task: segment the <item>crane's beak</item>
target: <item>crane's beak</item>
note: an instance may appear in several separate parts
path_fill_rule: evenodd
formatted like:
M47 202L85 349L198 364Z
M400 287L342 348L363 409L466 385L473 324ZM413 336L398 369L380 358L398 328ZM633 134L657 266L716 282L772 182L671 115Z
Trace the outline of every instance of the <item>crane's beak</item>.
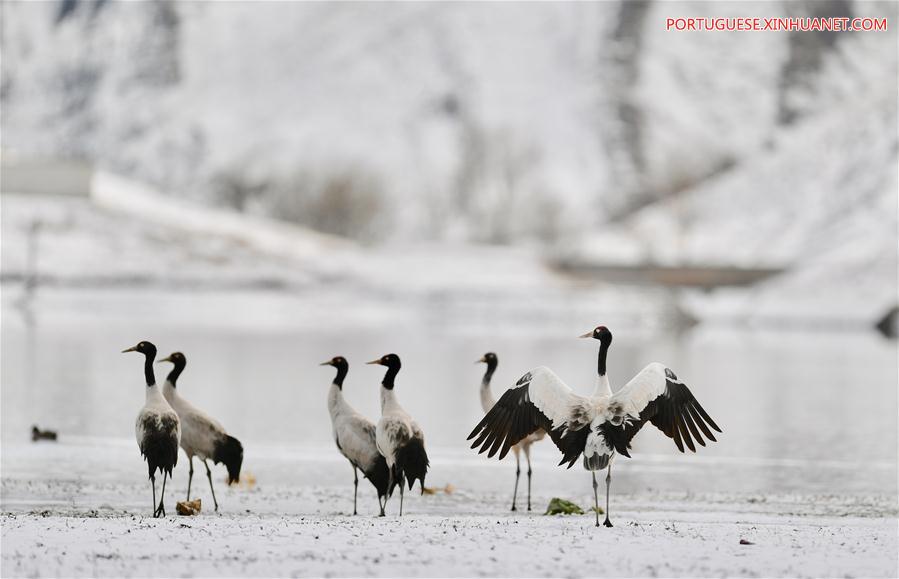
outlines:
M373 360L365 363L368 365L376 364L379 365L381 364L381 360L379 359L375 359L377 360Z
M475 364L482 363L486 363L486 361L484 357L481 357L481 358L477 360L474 362Z
M330 360L323 362L320 364L318 365L322 366L325 366L332 365L332 361Z
M578 338L592 338L593 334L593 332L592 330L582 335L578 336Z
M133 346L122 351L122 353L126 353L135 351L137 350L137 346Z
M171 359L170 355L169 357L164 358L159 360L156 362L157 364L166 362L173 363L174 363Z

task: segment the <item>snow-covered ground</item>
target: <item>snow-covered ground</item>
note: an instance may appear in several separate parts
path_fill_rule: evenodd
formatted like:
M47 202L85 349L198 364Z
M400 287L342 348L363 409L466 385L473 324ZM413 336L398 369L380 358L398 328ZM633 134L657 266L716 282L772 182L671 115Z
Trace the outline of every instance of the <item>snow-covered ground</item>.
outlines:
M630 462L619 466L620 476L613 480L612 529L594 527L592 516L543 516L549 497L562 495L587 507L591 498L589 476L579 468L561 472L564 479L547 476L553 467L539 463L536 470L534 512L508 512L512 464L463 459L438 449L431 453L437 467L428 485L441 490L450 482L452 492L421 496L408 493L404 518L396 518L397 499L388 506L388 518L376 518L376 498L369 484L360 485L360 515L352 518L352 482L350 469L333 448L257 448L244 468L256 478L255 485L224 489L222 472L215 473L221 512L209 512L209 493L203 476L194 481L194 494L203 500L204 512L195 517L174 516L174 501L185 493L187 475L182 464L167 489L168 518L157 521L149 517L150 490L133 441L74 439L57 444L4 444L2 491L2 576L453 576L708 576L813 577L832 576L895 577L897 572L896 496L752 493L731 493L725 488L705 494L666 489L636 492L628 486Z

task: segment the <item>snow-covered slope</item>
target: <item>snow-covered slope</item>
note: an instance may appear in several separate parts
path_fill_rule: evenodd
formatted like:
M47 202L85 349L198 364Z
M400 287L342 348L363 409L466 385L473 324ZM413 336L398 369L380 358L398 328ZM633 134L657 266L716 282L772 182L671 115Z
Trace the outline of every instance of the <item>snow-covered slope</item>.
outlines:
M3 3L3 145L27 152L83 157L176 194L274 216L365 239L423 238L504 241L525 237L551 241L567 239L638 203L689 187L769 144L788 123L817 122L870 90L871 70L895 71L895 33L847 34L810 41L788 34L666 32L663 21L672 15L771 16L818 14L816 3L714 4L616 3L495 4L451 3L345 4L287 3L66 2ZM895 13L895 6L847 2L836 12L871 16Z
M28 4L4 5L4 113L5 147L91 157L118 172L138 177L176 193L291 219L364 238L463 236L488 239L522 232L493 216L515 195L517 213L534 225L544 204L577 215L585 208L582 187L595 190L603 171L595 129L585 122L595 104L589 94L597 47L574 44L600 20L600 7L502 6L478 8L462 5L397 4L393 5L289 3L139 3L78 4L62 18L59 3ZM322 223L333 212L345 222ZM359 204L368 210L362 215L352 211ZM491 231L472 231L482 224Z
M816 97L830 105L773 133L758 149L739 158L728 169L662 201L652 203L586 236L563 253L566 258L594 263L625 264L707 265L785 269L784 273L749 290L719 290L710 295L688 296L699 317L719 316L743 318L823 318L877 320L895 303L897 271L897 166L896 51L887 59L866 59L872 48L870 38L859 34L840 48L840 55L822 71L822 83L829 85ZM848 78L862 90L846 100Z

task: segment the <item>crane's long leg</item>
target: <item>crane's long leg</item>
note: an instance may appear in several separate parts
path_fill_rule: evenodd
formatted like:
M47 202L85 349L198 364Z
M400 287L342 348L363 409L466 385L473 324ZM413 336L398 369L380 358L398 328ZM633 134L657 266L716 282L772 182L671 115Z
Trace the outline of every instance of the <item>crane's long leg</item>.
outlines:
M385 514L385 510L387 501L387 497L386 495L382 497L379 495L378 499L380 510L379 516L384 518Z
M400 483L400 503L399 516L401 517L403 513L403 508L404 490L405 484L404 477L402 472L399 473Z
M216 499L212 480L211 476L211 472L206 459L204 457L203 462L206 469L208 479L214 503L215 511L218 511L219 507Z
M591 471L593 480L592 484L594 493L595 514L596 520L595 526L600 526L599 520L598 493L598 484L596 480L595 471Z
M189 455L189 478L187 490L187 494L186 501L190 501L190 492L193 474L194 472L193 462L192 464L193 455Z
M388 501L389 495L393 486L394 480L394 467L389 466L388 469L389 476L388 479L388 484L387 488L388 494L385 494L381 508L380 516L386 516L386 505Z
M530 446L524 446L524 451L527 461L528 468L527 472L528 482L528 503L527 510L530 511L532 510L531 505L531 493L532 471L531 463L530 458Z
M151 474L150 478L152 487L153 501L153 517L156 518L158 513L156 511L157 507L156 499L155 484L155 476Z
M358 482L358 473L357 468L353 464L354 478L354 508L353 515L357 515L357 504Z
M513 500L512 504L511 511L516 511L517 509L516 503L517 499L517 493L520 475L521 470L520 467L520 457L519 452L517 447L515 448L516 466L516 473L515 484L513 494Z
M157 509L157 513L164 517L165 516L164 501L164 496L165 488L167 477L167 472L163 472L163 479L162 492L161 490L159 505Z
M611 461L610 461L607 472L606 483L607 490L606 497L606 517L604 523L605 527L611 527L613 526L609 518L609 496L610 492L611 472ZM597 519L598 522L598 516Z

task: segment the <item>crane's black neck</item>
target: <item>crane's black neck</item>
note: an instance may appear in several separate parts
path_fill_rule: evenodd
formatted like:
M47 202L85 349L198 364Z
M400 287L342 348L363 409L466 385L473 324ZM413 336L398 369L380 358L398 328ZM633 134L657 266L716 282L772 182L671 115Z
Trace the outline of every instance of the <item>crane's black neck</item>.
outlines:
M150 352L145 352L145 364L144 369L146 382L148 387L152 387L156 384L155 375L153 367L153 363L155 359L156 351Z
M173 362L174 366L170 372L167 377L167 381L174 387L176 387L176 383L178 378L184 369L186 365L186 361L182 359Z
M482 385L487 386L490 384L493 375L497 367L497 363L496 359L492 359L487 361L487 368L485 372L484 376L482 380Z
M332 383L337 386L341 391L342 389L344 380L348 372L348 364L345 362L336 365L337 373Z
M598 372L599 376L605 376L607 371L606 363L608 351L610 346L611 340L607 341L603 340L601 343L598 356Z
M382 386L386 389L391 391L394 387L394 381L400 369L400 366L388 366L388 369L382 381Z

